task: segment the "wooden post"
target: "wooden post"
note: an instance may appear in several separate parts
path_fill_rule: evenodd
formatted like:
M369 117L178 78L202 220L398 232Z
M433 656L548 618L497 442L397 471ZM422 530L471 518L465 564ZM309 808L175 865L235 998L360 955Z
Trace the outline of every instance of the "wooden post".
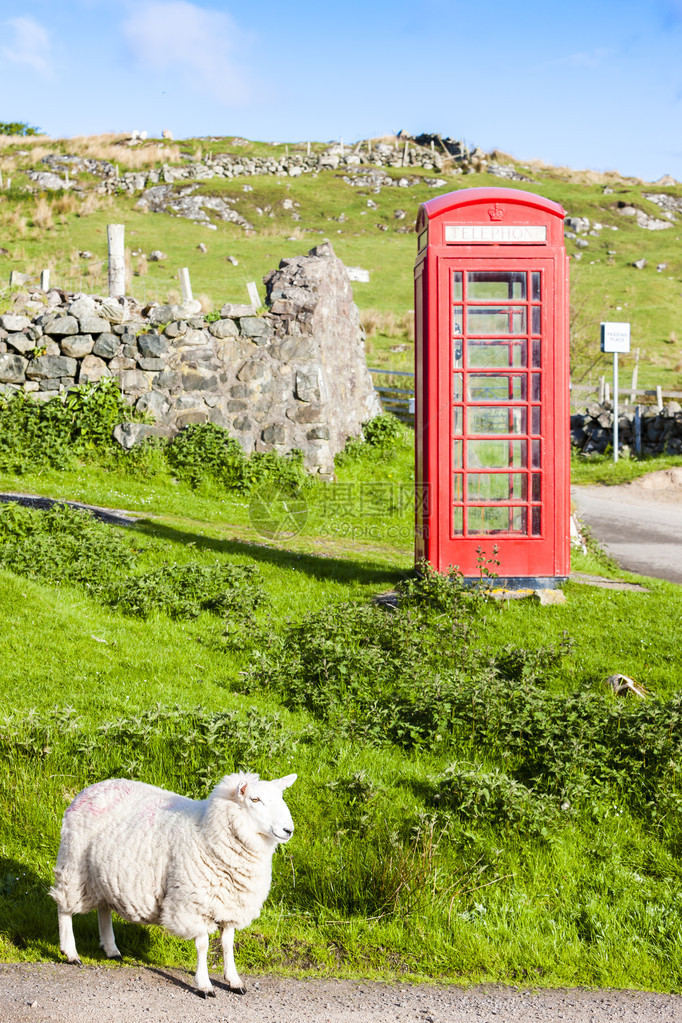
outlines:
M10 176L7 180L6 187L7 190L10 190L12 181L12 179Z
M662 386L657 384L656 389L656 402L657 409L660 413L663 409Z
M41 290L48 291L50 287L50 268L41 271L40 284Z
M605 381L604 384L604 402L607 403L610 401L610 387L609 383Z
M187 267L178 269L178 274L181 290L183 303L189 302L193 301L193 297L189 271Z
M409 143L406 141L405 143L402 162L402 166L405 167L407 162L408 153L409 147Z
M632 374L630 398L630 403L633 404L636 400L636 393L638 378L638 366L640 349L636 347L635 354L635 363Z
M9 277L9 287L12 288L19 285L19 281L18 279L20 275L18 271L12 270Z
M638 456L641 455L642 447L642 435L641 412L641 407L638 403L635 408L634 430L635 440L635 451Z
M606 385L605 376L601 375L599 379L598 397L598 401L600 405L604 403L605 399L606 389Z
M125 293L125 224L108 224L107 229L108 251L108 281L109 297L123 297Z

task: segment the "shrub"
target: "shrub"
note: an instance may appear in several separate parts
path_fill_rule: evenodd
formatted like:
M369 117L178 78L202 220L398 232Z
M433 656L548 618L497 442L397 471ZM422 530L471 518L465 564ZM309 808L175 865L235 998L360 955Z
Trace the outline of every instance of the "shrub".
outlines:
M177 435L166 449L168 463L177 477L196 487L205 482L217 483L229 490L246 493L258 485L269 482L294 489L307 486L310 480L303 466L303 454L296 450L282 456L274 451L247 456L239 445L224 428L211 423L189 425Z

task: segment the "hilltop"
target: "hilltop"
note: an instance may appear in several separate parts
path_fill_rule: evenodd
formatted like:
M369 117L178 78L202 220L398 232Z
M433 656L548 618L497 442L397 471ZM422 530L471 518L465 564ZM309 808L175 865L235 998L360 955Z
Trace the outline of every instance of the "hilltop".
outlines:
M412 367L412 269L415 254L414 221L419 204L435 194L478 185L511 186L539 193L561 203L567 211L566 242L572 269L572 344L574 381L594 380L610 366L598 350L598 326L601 319L632 321L633 355L622 360L624 380L640 349L639 386L682 387L680 218L682 214L682 185L667 177L652 184L617 174L552 167L537 161L522 164L504 152L485 153L441 136L395 137L363 140L352 145L307 142L272 144L233 137L173 140L110 135L78 138L0 137L0 264L2 309L15 307L8 279L14 270L27 285L49 267L52 285L68 290L100 292L106 288L106 224L125 223L130 293L141 299L173 300L178 294L177 268L189 267L194 292L207 311L227 301L245 301L247 281L257 281L284 257L298 255L328 236L345 264L368 271L369 282L357 281L354 291L368 335L368 359L393 370Z

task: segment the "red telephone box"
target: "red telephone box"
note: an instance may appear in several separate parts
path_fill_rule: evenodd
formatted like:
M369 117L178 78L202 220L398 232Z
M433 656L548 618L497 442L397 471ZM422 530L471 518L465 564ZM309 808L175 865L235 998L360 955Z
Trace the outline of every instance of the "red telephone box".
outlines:
M488 559L497 546L498 575L508 586L555 586L569 575L569 438L568 265L563 236L564 209L556 203L521 189L473 188L445 194L421 205L417 219L418 253L415 269L416 368L416 558L425 559L439 572L456 565L465 577L479 577L481 554Z

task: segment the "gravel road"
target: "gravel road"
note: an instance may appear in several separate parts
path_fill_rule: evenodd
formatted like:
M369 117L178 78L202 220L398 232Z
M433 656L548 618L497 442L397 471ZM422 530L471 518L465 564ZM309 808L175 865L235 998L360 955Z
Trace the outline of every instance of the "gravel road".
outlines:
M682 467L655 472L626 484L610 486L581 486L572 488L572 494L580 519L588 525L596 537L621 566L630 571L682 583Z
M115 965L78 967L61 964L0 965L0 1023L221 1023L451 1023L549 1023L556 1020L571 1023L682 1023L682 996L626 991L547 990L527 991L501 986L462 988L431 985L396 985L356 981L298 980L270 977L246 978L247 991L244 996L235 995L213 977L217 998L203 1000L192 989L190 975L181 971L155 968L141 969Z

